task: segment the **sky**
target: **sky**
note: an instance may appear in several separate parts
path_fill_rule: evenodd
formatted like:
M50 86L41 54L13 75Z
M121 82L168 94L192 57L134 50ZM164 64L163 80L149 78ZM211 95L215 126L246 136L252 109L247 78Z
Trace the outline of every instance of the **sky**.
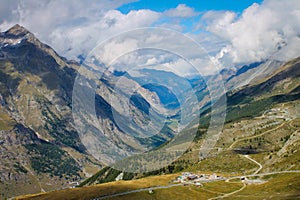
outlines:
M211 10L230 10L236 12L241 12L246 8L250 6L254 3L260 3L263 1L261 0L224 0L209 0L211 1L203 0L186 0L184 1L180 0L164 1L162 4L162 0L142 0L140 1L132 2L121 6L117 9L123 13L128 13L132 10L149 9L158 12L162 12L171 8L176 8L178 5L183 4L199 12L203 12Z
M78 59L78 56L88 57L90 53L97 45L102 44L101 57L107 64L112 63L116 66L129 65L159 65L166 69L185 76L190 75L192 71L185 62L182 56L167 52L168 49L182 49L185 55L195 65L200 67L203 74L213 74L217 69L213 63L217 63L220 68L226 67L230 68L245 64L262 61L268 59L276 59L284 61L298 57L300 52L300 0L190 0L183 1L175 0L171 1L145 0L88 0L84 1L64 0L0 0L0 30L4 31L17 23L25 27L36 35L42 41L50 45L61 55L69 59ZM166 47L165 51L139 51L140 46L155 46ZM188 45L188 41L193 40L203 48L208 56L203 56L203 52L197 51ZM141 32L133 30L145 27L157 28L155 32L148 31L144 37L140 37ZM125 37L123 33L128 31L132 34ZM203 58L209 57L213 62L209 62ZM160 31L165 28L171 31Z

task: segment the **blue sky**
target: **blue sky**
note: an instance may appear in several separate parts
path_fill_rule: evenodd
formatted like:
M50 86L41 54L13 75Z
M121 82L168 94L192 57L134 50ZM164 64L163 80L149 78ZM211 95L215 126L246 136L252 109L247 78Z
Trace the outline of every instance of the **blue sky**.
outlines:
M118 10L125 14L131 11L131 10L148 9L159 12L161 12L171 8L175 8L178 4L184 4L195 9L197 11L220 10L228 10L236 12L241 12L248 7L254 3L260 3L263 1L261 0L187 0L183 1L179 0L164 1L160 0L141 0L139 1L123 5L122 6L118 8Z
M157 12L162 13L171 9L175 9L178 5L183 4L188 7L194 10L197 15L191 17L183 18L175 20L171 18L162 18L154 24L156 26L162 23L176 24L180 24L182 28L182 32L187 33L192 32L197 34L200 30L195 30L195 26L200 20L202 15L209 11L230 11L235 12L238 16L242 14L243 11L254 3L259 3L259 4L263 2L263 0L184 0L186 1L178 0L165 1L159 0L138 0L138 1L125 4L116 9L125 14L127 14L131 11L144 9L148 9Z

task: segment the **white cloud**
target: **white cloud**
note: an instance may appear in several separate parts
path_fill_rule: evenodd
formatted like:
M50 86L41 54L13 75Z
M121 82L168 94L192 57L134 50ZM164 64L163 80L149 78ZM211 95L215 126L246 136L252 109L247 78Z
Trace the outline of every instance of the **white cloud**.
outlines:
M178 35L166 31L150 32L143 35L144 40L137 36L141 41L136 41L135 36L130 36L125 40L111 42L106 48L102 59L106 62L111 62L116 56L126 52L130 49L138 48L146 44L153 47L163 47L167 49L174 49L186 56L207 73L212 73L216 69L209 64L202 66L200 61L207 53L228 67L240 63L259 61L273 56L277 59L285 60L299 56L300 46L300 1L296 0L283 1L265 0L261 5L254 4L245 10L241 15L228 11L209 11L204 14L201 21L193 28L204 29L214 34L208 34L202 31L197 34L191 33L185 34L198 42L205 50L200 52L189 46L186 39L178 39ZM69 58L74 58L80 54L87 55L98 43L123 32L137 28L151 26L164 27L183 32L184 28L182 21L189 20L195 20L194 16L200 16L198 12L184 4L180 4L176 7L161 13L150 10L137 10L124 14L114 9L122 5L136 0L90 0L86 1L60 0L43 1L35 0L0 0L1 5L0 12L0 30L4 31L16 23L20 23L34 33L40 39L54 48L60 54ZM120 64L154 65L168 62L184 74L190 73L190 69L184 69L185 64L174 57L167 56L161 51L154 52L144 51L126 56L120 60Z
M219 69L212 63L207 51L202 46L186 35L182 34L182 33L161 28L147 28L143 29L138 29L122 34L107 41L103 45L99 45L91 54L92 58L96 57L100 63L102 63L109 67L110 71L117 70L127 71L128 70L140 68L153 68L162 70L171 71L179 75L185 76L199 74L210 74ZM202 40L207 38L201 37ZM203 44L207 41L203 40Z
M172 72L180 76L186 76L201 75L201 76L205 75L209 75L215 73L218 69L212 61L212 60L205 58L198 58L190 60L192 62L188 62L185 60L180 58L171 62L168 62L161 65L157 66L159 69ZM192 63L193 65L190 64Z
M138 47L138 41L135 41L137 40L127 38L126 40L122 41L117 41L113 40L106 44L103 48L99 53L98 53L94 55L99 56L98 59L102 61L104 64L108 65L114 63L116 59L123 59L124 61L124 57L126 58L125 61L127 62L122 62L122 65L125 66L132 63L132 56L128 56L128 52L132 51L132 49L137 49ZM134 62L136 62L134 58L133 61Z
M60 25L67 24L71 25L75 22L79 20L86 20L93 17L100 16L102 12L119 7L121 5L126 3L136 1L134 0L103 0L99 1L95 0L82 1L62 0L41 1L35 0L14 0L8 1L4 0L0 0L1 4L1 19L6 22L6 24L22 23L30 28L36 28L45 29L46 27L53 28L52 25ZM1 29L8 28L1 25Z
M193 17L199 15L198 11L197 13L193 8L186 6L188 5L183 4L179 4L176 8L170 9L164 12L165 15L169 17L177 17L186 18Z
M132 11L127 14L123 14L116 10L109 10L96 20L93 19L85 23L83 23L77 26L65 27L59 27L53 32L49 36L50 40L54 45L54 46L59 52L63 52L64 55L70 57L73 55L86 54L96 46L98 42L104 41L115 35L122 33L122 32L141 27L149 26L160 17L159 13L154 12L149 10L144 10Z
M207 23L207 30L215 34L228 41L230 44L222 49L222 53L218 55L220 59L226 60L227 66L230 59L235 63L251 62L260 61L273 56L277 59L287 60L296 57L300 55L299 47L300 25L300 1L296 0L283 1L269 0L265 0L261 5L258 4L254 4L245 10L239 18L235 13L225 11L227 12L215 12L211 11L206 13L203 18Z
M160 14L149 10L144 10L132 11L125 15L114 9L125 3L136 1L137 0L103 0L99 1L95 0L83 1L63 0L65 1L55 0L47 1L29 0L7 1L1 0L1 10L5 8L5 17L2 11L0 15L4 20L0 21L0 29L3 31L18 23L24 26L34 33L37 37L54 48L60 54L69 58L74 58L81 54L86 54L96 45L98 41L104 40L114 35L124 31L139 27L150 26L153 22L157 20Z

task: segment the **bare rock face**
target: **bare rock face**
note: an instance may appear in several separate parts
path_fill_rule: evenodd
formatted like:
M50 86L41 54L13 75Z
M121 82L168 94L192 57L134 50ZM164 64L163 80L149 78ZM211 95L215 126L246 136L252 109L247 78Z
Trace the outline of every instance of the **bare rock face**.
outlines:
M22 26L21 26L18 24L15 25L3 34L7 35L5 36L21 37L22 37L28 34L31 34L27 29Z

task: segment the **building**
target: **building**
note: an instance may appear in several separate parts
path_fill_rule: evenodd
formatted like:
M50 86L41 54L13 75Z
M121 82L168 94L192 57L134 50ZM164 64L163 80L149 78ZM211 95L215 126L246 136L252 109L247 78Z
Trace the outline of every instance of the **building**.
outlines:
M121 173L116 177L115 181L119 181L123 179L124 172L123 174L123 172Z
M190 175L186 178L189 180L194 180L198 178L199 177L193 174Z
M204 186L199 182L195 182L194 185L198 187Z

